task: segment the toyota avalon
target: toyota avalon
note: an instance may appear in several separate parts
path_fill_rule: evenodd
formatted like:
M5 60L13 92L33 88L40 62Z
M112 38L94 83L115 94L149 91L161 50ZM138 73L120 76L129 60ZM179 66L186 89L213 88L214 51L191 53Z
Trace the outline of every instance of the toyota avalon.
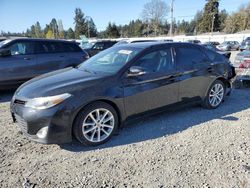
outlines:
M70 142L74 137L83 144L93 146L101 144L109 140L112 136L127 120L137 117L146 112L153 112L165 109L174 106L192 103L199 103L204 107L210 109L214 109L220 106L223 101L225 96L230 93L231 85L230 79L233 75L228 59L217 53L199 45L188 43L148 43L146 42L115 46L100 53L74 68L68 68L49 73L35 78L25 83L18 88L11 102L11 111L13 119L18 123L23 133L32 140L44 143L61 143Z

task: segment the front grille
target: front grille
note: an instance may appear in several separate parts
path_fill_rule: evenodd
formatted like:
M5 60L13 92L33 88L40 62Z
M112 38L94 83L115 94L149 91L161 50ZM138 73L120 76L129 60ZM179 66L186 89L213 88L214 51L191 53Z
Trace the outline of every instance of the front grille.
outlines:
M21 100L17 99L16 100L15 98L14 103L17 104L25 105L26 101Z
M15 114L16 115L14 115L17 122L19 126L20 126L23 131L27 132L27 123L24 119L19 116Z

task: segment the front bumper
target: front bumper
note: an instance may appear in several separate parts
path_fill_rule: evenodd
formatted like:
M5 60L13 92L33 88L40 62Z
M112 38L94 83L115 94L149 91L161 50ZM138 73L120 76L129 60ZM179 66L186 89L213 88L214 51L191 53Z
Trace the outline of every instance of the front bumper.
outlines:
M17 122L23 134L31 140L42 143L47 144L55 144L71 142L72 141L71 126L72 121L70 115L71 113L66 110L61 104L57 106L44 110L38 110L26 107L22 104L18 104L13 101L11 103L11 112L14 122Z

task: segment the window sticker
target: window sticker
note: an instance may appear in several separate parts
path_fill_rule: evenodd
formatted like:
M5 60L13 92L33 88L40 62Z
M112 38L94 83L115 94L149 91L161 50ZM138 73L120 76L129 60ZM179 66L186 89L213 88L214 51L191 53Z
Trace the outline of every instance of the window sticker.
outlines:
M132 53L132 51L128 50L121 50L119 51L118 52L118 53L128 55Z

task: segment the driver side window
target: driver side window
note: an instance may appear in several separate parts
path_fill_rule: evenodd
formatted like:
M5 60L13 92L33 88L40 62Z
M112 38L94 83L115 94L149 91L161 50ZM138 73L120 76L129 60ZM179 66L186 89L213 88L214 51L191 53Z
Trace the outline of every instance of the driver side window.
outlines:
M18 42L16 43L15 43L9 47L10 51L11 51L11 55L23 55L34 54L34 45L32 43L28 42Z
M157 50L149 53L140 58L134 65L135 66L137 66L142 67L145 72L146 70L146 73L162 73L170 71L174 69L174 63L172 60L172 58L171 49L160 49L162 50Z

